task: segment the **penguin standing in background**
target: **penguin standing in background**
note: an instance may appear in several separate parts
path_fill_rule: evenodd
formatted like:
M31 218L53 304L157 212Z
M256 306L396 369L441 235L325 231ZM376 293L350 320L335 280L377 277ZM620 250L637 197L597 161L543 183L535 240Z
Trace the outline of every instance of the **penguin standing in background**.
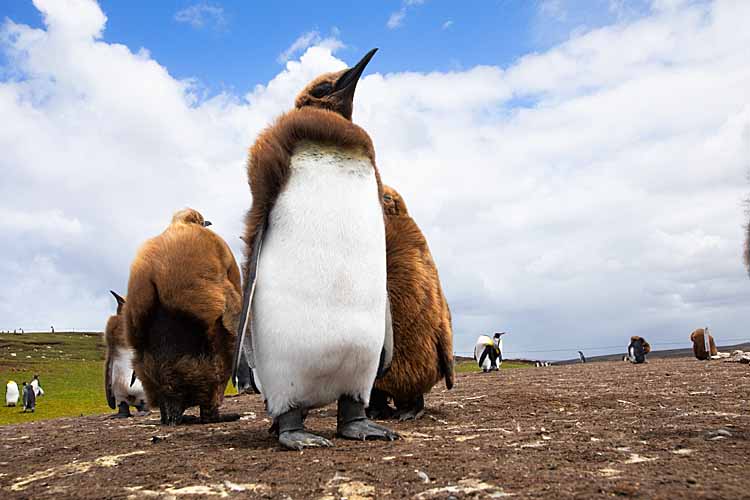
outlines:
M628 346L627 353L628 351L627 360L635 364L646 363L646 355L651 351L650 344L645 339L639 336L632 336L630 344Z
M25 382L23 382L22 396L23 402L23 412L34 412L35 410L36 396L33 387Z
M392 330L387 318L386 252L382 189L370 135L351 121L354 93L358 81L376 49L351 68L317 77L296 97L295 109L279 117L273 125L262 132L251 149L248 170L252 199L243 239L246 243L245 287L235 366L239 367L243 354L259 379L270 416L282 447L299 450L308 447L332 446L330 440L304 430L304 418L308 410L338 401L337 436L349 439L397 439L396 433L369 420L365 414L374 380L388 368L392 354Z
M17 405L19 398L19 387L15 381L9 380L6 386L6 406L10 407L14 407Z
M36 397L42 396L44 395L44 391L41 386L40 384L39 375L35 374L33 377L32 381L30 383L34 391Z
M708 360L712 356L716 356L718 353L713 336L709 334L708 327L701 328L694 330L689 337L693 344L693 351L696 358L700 360Z
M579 359L581 362L582 363L587 363L586 358L583 352L579 350L580 351L577 351L579 355Z
M177 212L164 232L146 242L140 249L131 267L126 305L124 309L125 327L128 344L134 349L133 368L146 393L150 406L159 408L162 425L176 425L184 421L183 412L191 406L200 406L200 423L239 420L238 414L220 415L219 410L232 370L232 357L237 337L237 329L241 304L241 290L239 270L231 251L225 241L207 227L212 224L194 209L185 209Z
M148 413L148 406L146 402L146 395L141 383L135 376L132 364L134 352L127 341L125 333L123 309L125 305L125 299L113 291L109 291L116 299L117 307L116 314L109 317L105 330L105 341L107 348L105 360L105 391L108 404L112 409L118 409L118 413L114 415L117 419L131 417L130 406L134 406L138 411L140 416Z
M410 216L402 197L392 188L385 185L383 199L386 218L386 250L388 291L393 330L393 356L390 368L383 378L375 382L367 414L373 418L387 418L393 416L401 420L419 418L424 412L424 395L443 378L448 389L453 387L455 376L453 358L451 317L447 302L443 294L437 270L426 241L418 226ZM396 409L395 414L388 404L389 397L393 399Z

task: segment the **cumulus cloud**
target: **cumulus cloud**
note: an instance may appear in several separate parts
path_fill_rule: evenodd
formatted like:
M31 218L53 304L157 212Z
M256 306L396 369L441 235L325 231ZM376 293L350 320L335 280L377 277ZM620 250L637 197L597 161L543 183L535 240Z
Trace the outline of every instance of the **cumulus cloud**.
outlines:
M194 28L202 28L208 26L217 29L221 29L225 27L227 23L224 12L222 7L205 3L199 3L187 7L176 12L174 16L175 21L188 24Z
M455 72L368 74L358 87L353 118L372 135L383 180L401 191L430 242L453 313L457 351L469 351L477 334L508 329L507 350L531 357L572 357L580 347L623 345L630 334L640 333L655 345L684 341L692 328L709 324L719 339L747 337L742 325L750 324L750 287L742 263L743 217L750 153L750 34L742 24L750 15L750 3L719 1L691 3L673 9L663 1L646 15L577 34L544 52L529 54L508 67L480 66ZM0 295L0 328L100 328L114 307L108 289L125 290L130 259L143 239L161 232L175 209L190 205L203 211L240 257L241 220L250 203L244 168L246 151L259 131L292 105L295 93L317 74L347 67L329 48L314 43L270 80L243 95L221 94L204 100L188 82L177 80L147 53L100 40L107 19L95 4L78 0L35 0L46 21L42 30L6 20L0 29L0 45L7 61L0 84L0 114L10 126L0 127L0 171L0 218L5 242L0 248L0 273L8 277ZM568 352L530 353L544 347L572 349Z

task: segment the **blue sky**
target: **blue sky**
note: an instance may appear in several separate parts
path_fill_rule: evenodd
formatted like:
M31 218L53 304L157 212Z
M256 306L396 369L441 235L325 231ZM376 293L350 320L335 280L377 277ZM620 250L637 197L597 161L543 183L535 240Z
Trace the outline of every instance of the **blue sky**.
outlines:
M374 46L381 48L357 88L353 119L373 137L382 179L400 192L429 241L453 315L456 351L469 353L478 334L507 330L506 347L515 355L541 359L573 358L578 348L601 347L587 355L625 349L629 335L642 334L656 349L685 345L692 329L709 325L717 341L747 339L750 320L750 282L741 260L750 159L750 33L750 3L727 0L558 0L321 2L310 13L303 2L256 2L18 0L0 3L0 168L0 229L7 244L0 245L0 273L11 286L0 287L0 329L101 329L114 304L108 290L126 290L129 264L140 243L162 230L175 210L189 205L202 211L239 257L242 218L250 203L244 166L248 149L260 131L291 106L295 94L317 74L343 68Z
M448 0L436 0L408 3L397 1L360 2L330 1L318 2L312 10L307 1L261 2L231 1L226 2L166 1L135 0L131 1L104 0L99 3L108 17L104 41L125 44L134 52L144 47L178 79L196 78L210 95L228 89L241 94L269 80L284 66L276 58L302 35L316 30L324 38L333 34L347 45L337 52L345 61L354 61L373 46L383 51L369 66L368 72L423 72L460 70L479 65L507 66L524 54L543 50L567 37L573 30L602 26L618 16L608 0L556 1L512 0L471 0L458 3ZM41 15L29 1L19 0L0 4L0 16L35 27L42 27ZM389 18L403 8L405 13L398 27L388 27ZM642 13L645 7L639 1L629 3L627 15ZM180 11L188 13L178 21Z

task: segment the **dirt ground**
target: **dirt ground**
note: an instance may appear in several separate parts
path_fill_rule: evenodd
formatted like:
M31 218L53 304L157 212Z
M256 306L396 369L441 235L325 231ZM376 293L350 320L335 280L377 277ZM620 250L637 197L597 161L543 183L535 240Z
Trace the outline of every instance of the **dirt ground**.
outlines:
M259 397L246 395L227 399L224 408L244 414L239 422L205 426L159 427L158 414L121 421L101 416L63 419L0 427L0 498L190 498L207 497L265 498L418 498L584 498L618 496L649 498L750 498L750 369L747 365L679 359L658 359L638 367L620 361L460 375L453 391L437 387L427 398L428 413L419 421L392 424L404 439L394 442L354 442L335 439L335 448L293 452L281 451L267 431L269 424ZM332 439L335 427L335 406L311 413L307 427Z

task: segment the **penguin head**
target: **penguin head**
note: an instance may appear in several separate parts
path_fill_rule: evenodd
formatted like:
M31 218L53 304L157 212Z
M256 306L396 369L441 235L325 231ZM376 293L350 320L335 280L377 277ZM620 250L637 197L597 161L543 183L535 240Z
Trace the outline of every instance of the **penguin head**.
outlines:
M174 214L172 220L172 224L176 224L180 223L187 224L196 224L204 227L208 227L212 224L210 221L206 221L202 215L197 211L191 208L186 208L179 211Z
M389 186L383 184L383 204L386 215L391 216L408 216L408 211L403 199L396 190Z
M110 291L110 292L114 297L117 303L117 310L116 314L118 315L120 314L125 303L125 298L124 298L115 292L111 290Z
M298 109L309 106L330 110L339 114L348 120L352 119L353 99L357 84L365 68L377 50L373 48L353 67L338 72L328 73L319 76L307 85L297 97L294 105Z

